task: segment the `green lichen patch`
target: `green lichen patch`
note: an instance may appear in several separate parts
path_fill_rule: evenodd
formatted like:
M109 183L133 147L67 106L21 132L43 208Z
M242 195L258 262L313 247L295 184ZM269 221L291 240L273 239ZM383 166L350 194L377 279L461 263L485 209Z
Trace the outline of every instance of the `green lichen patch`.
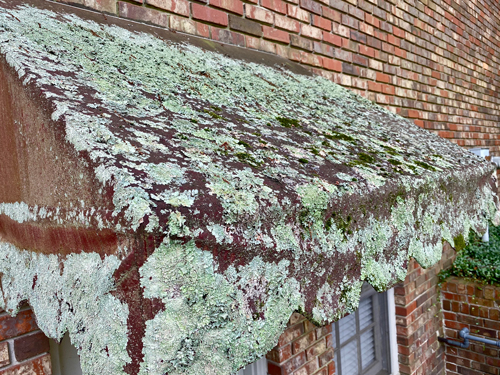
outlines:
M223 117L222 116L218 114L213 111L206 109L202 111L207 114L211 117L215 119L223 119Z
M246 163L251 166L256 168L262 165L262 163L258 162L251 154L243 152L239 152L241 153L236 153L234 154L241 162Z
M384 145L382 146L386 153L392 155L399 155L399 154L394 148Z
M316 148L315 147L311 147L310 150L312 154L313 152L313 154L318 156L321 155L320 151Z
M242 145L246 148L252 148L250 144L244 141L240 140L239 139L238 144Z
M114 290L113 273L120 263L116 256L109 256L102 259L98 253L71 254L63 262L55 255L43 255L21 250L5 242L0 242L0 260L1 290L0 307L13 314L17 313L21 302L27 301L35 313L39 328L49 337L59 339L68 331L72 343L78 350L82 369L85 374L104 374L108 375L125 374L122 367L131 360L126 352L127 339L127 327L128 307L109 293Z
M236 268L230 267L223 275L214 271L212 254L200 250L191 242L184 245L166 240L155 252L141 269L141 280L147 298L160 298L167 308L147 323L143 352L145 359L141 366L140 374L160 375L165 373L174 374L231 374L246 364L255 361L274 347L292 312L302 304L297 281L288 277L287 262L282 260L279 264L269 264L256 257L247 266Z
M394 159L388 159L388 162L395 166L403 164L401 163L403 162Z
M364 163L368 164L372 164L375 162L375 158L372 156L366 153L359 153L358 156L359 160Z
M333 131L331 133L327 133L323 134L325 138L329 139L330 140L341 140L352 143L357 143L355 138L352 137L346 134L340 133Z

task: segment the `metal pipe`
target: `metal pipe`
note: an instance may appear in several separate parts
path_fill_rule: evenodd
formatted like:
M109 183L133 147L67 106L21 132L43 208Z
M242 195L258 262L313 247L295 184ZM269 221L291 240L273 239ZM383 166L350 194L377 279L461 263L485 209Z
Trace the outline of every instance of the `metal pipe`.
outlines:
M462 348L469 348L469 340L473 340L481 342L487 344L494 345L500 348L500 341L495 340L491 340L480 337L470 335L469 332L470 332L468 328L464 328L459 331L459 336L465 340L460 342L449 339L442 337L438 337L438 341L443 342L450 345L456 346Z

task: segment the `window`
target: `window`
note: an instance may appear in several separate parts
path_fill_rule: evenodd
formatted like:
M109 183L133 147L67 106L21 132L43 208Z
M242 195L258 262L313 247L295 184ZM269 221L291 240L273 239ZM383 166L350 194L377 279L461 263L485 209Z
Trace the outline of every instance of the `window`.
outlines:
M80 365L80 360L76 349L71 342L68 333L66 333L59 344L54 340L50 340L50 350L52 365L52 375L82 375L82 371Z
M389 360L389 339L387 319L387 298L386 293L377 293L370 285L364 284L362 291L361 298L358 310L340 320L332 325L332 340L335 353L336 375L376 375L389 374L390 367Z
M238 371L235 375L263 375L267 374L267 362L266 357L263 357L255 362L248 365L244 368Z

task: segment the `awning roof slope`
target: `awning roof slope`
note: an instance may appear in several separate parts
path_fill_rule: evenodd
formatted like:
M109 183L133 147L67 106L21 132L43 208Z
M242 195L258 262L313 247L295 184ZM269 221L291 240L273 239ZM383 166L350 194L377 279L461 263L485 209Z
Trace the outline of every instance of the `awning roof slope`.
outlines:
M96 22L33 0L31 7L19 1L0 2L0 47L2 63L14 68L26 88L41 95L35 99L50 113L53 129L59 129L60 142L69 145L96 182L85 207L23 200L0 203L0 215L21 224L27 222L113 232L124 241L105 251L83 246L76 251L62 250L57 258L27 241L0 245L2 282L5 305L12 310L21 299L29 299L45 332L55 337L69 328L81 350L86 373L119 373L125 362L140 361L140 373L210 373L229 374L273 347L291 312L298 309L320 324L333 320L357 306L361 284L365 280L381 291L405 276L408 258L413 257L426 268L440 259L443 241L459 246L470 229L482 231L496 213L492 165L445 140L323 78L300 74L301 67L284 67L280 58L268 57L265 65L256 63L263 55L256 53L245 61L229 57L213 49L238 53L237 48L214 46L207 42L177 43L182 38L157 29L155 33L139 33L115 25L113 20ZM161 301L160 311L146 320L140 349L131 349L130 302L118 291L112 296L113 283L120 283L116 268L126 268L140 238L155 238L156 249L145 250L139 289L144 290L144 298ZM41 302L60 290L58 302L73 301L70 270L59 284L43 273L59 261L67 270L96 266L102 274L79 275L88 289L100 284L98 300L114 313L99 324L88 316L103 313L103 307L74 307L80 312L58 312L66 326L50 322L52 311ZM107 363L98 344L88 345L110 325L106 351L115 360ZM29 258L30 272L15 269ZM29 291L34 279L47 284ZM75 324L90 328L92 335L77 330ZM77 185L78 176L66 180ZM96 201L110 209L101 211ZM48 264L44 272L36 263ZM102 256L92 258L92 250Z

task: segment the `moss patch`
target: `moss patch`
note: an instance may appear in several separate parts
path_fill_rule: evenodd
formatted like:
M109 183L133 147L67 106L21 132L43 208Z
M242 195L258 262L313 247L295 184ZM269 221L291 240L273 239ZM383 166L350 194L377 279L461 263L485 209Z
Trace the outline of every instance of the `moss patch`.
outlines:
M299 127L300 125L299 121L297 119L293 119L284 117L276 117L276 118L280 124L284 127L289 128L295 127Z
M459 234L459 235L453 238L453 241L455 249L458 252L465 248L466 247L466 243L463 234Z
M434 167L424 162L416 160L417 161L413 161L413 163L427 170L433 171L437 170Z
M333 140L341 140L346 141L352 143L357 143L355 138L354 140L354 138L350 136L345 134L332 131L331 133L324 133L323 136L328 139Z

